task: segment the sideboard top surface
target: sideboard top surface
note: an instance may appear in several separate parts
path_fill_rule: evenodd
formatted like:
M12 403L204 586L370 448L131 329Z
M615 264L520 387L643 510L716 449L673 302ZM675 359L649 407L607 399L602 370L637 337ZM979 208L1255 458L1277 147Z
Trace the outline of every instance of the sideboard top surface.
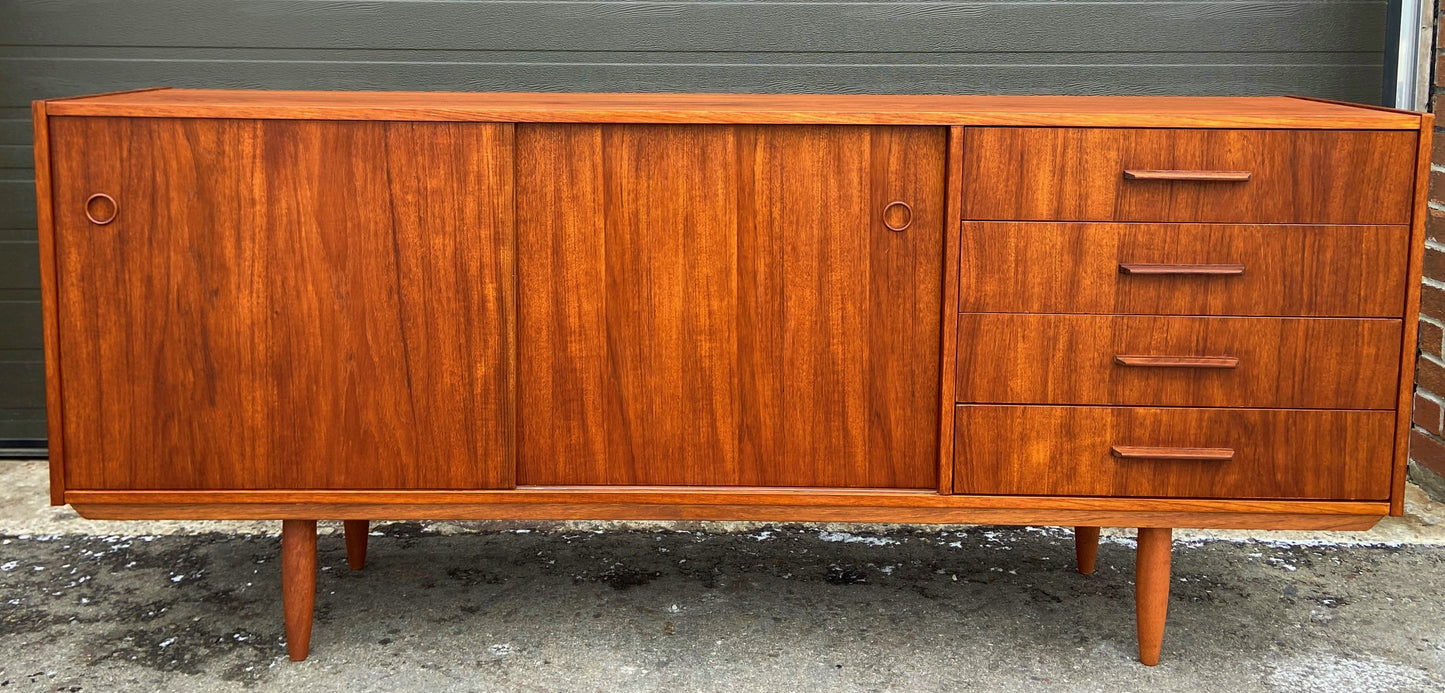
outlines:
M1287 96L1229 97L881 95L552 93L355 92L224 90L159 88L46 101L48 115L292 119L619 123L872 124L1128 127L1420 129L1422 120L1418 113Z

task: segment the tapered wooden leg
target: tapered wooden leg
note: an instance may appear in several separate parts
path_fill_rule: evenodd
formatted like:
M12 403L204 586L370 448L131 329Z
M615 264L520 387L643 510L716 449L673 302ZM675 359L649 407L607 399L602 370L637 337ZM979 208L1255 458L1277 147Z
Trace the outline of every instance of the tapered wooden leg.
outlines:
M1168 528L1140 528L1138 534L1138 544L1136 560L1136 616L1139 658L1141 663L1150 666L1158 665L1165 626L1170 588L1172 530Z
M1100 527L1075 527L1075 542L1077 569L1082 574L1089 575L1094 574L1100 533Z
M289 657L293 661L301 661L307 657L311 633L315 598L317 545L317 522L313 520L283 520L282 537L282 582L286 637Z
M1098 556L1098 527L1074 527L1074 558L1078 563L1079 571L1085 575L1094 575L1094 563Z
M369 520L345 520L344 525L344 533L348 565L353 570L360 570L365 568L368 542L369 526Z

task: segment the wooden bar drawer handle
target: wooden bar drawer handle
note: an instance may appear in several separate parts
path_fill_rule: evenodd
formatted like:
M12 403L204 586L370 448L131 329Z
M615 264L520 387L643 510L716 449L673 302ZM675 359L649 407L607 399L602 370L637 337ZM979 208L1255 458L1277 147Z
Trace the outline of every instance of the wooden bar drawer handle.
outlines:
M1174 275L1191 276L1236 276L1244 274L1246 266L1238 264L1165 264L1143 263L1120 263L1118 267L1119 273L1125 275L1158 276Z
M1121 366L1132 367L1198 368L1213 369L1229 369L1236 368L1239 363L1239 358L1230 356L1158 356L1136 355L1114 355L1114 363Z
M1230 182L1244 182L1249 181L1252 175L1252 171L1173 170L1138 170L1128 169L1123 172L1124 180L1158 181Z
M890 230L896 232L901 232L905 230L911 225L913 218L913 213L910 205L900 200L890 202L884 207L882 215L884 225Z
M1231 448L1152 447L1144 446L1111 446L1110 452L1113 457L1121 459L1199 461L1231 461L1234 457L1235 451Z
M96 193L87 198L84 205L84 212L89 221L97 225L105 225L111 223L118 213L118 205L112 197L103 193Z

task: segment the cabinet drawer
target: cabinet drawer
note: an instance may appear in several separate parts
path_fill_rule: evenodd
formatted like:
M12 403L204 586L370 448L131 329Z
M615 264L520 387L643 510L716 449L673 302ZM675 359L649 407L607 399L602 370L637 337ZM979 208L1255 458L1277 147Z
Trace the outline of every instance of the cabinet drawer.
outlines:
M1395 406L1402 322L1398 320L1310 318L1198 318L1192 317L999 314L962 314L959 323L956 393L959 401L1028 404L1088 404L1279 407L1335 409L1389 409Z
M1362 411L1016 406L962 405L955 410L955 492L983 494L1142 497L1380 500L1389 497L1394 412Z
M964 217L972 220L1021 220L1403 224L1409 222L1418 133L1408 131L1025 128L968 128L964 148Z
M1408 254L1408 226L1220 225L1097 223L969 222L963 225L960 277L960 309L965 312L1019 312L1376 317L1401 317L1404 305Z

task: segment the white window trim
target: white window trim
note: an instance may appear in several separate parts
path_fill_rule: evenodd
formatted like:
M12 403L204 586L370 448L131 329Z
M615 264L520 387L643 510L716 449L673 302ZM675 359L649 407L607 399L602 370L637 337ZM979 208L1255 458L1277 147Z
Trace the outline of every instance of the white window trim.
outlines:
M1436 11L1434 0L1400 0L1399 7L1401 14L1399 24L1400 30L1397 42L1393 107L1421 111L1428 109L1434 28ZM1430 12L1424 11L1428 3Z

